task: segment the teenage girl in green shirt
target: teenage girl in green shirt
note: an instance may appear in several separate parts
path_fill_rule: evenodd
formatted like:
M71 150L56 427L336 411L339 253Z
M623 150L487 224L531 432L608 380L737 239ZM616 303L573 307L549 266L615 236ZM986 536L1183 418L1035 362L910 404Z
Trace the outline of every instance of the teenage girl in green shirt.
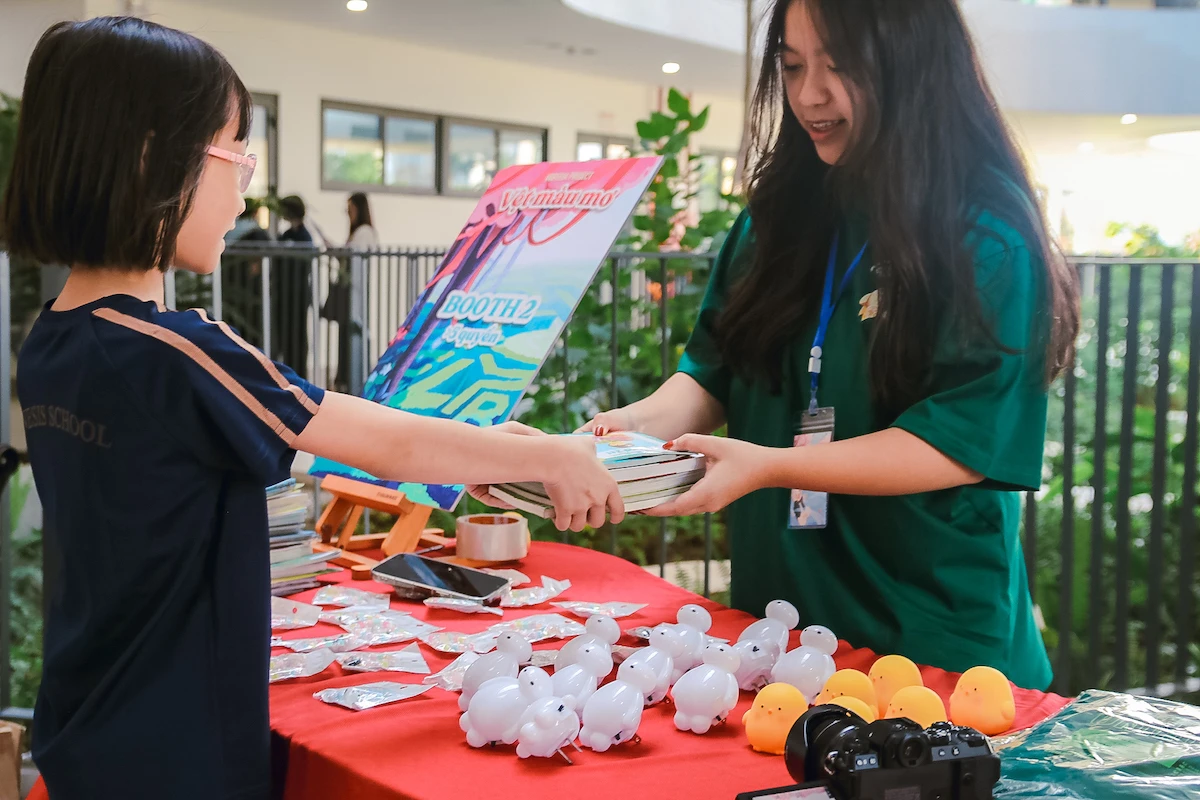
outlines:
M678 372L650 397L592 420L589 430L642 430L708 456L708 474L692 490L654 513L681 516L730 508L733 606L758 614L775 597L796 603L806 623L823 623L853 644L957 671L984 664L998 668L1023 687L1046 688L1052 679L1049 661L1034 619L1018 532L1020 491L1041 486L1048 383L1069 364L1079 319L1074 276L1053 248L1022 161L990 93L955 0L776 0L754 107L758 159L748 187L748 210L735 225L715 265L702 309ZM832 442L802 445L802 434L833 418ZM729 439L702 436L728 424Z

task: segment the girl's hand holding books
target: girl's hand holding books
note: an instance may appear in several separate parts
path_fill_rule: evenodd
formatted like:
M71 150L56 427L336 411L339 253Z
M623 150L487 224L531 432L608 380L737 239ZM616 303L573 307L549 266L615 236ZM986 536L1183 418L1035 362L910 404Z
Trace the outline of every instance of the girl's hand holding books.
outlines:
M615 525L624 519L624 504L616 483L596 456L595 446L591 438L550 436L514 421L496 427L495 430L521 435L544 437L546 456L545 463L553 466L553 477L543 482L554 507L554 525L559 531L572 530L578 532L588 526L599 528L609 516ZM467 486L471 496L493 507L512 508L489 493L490 486Z

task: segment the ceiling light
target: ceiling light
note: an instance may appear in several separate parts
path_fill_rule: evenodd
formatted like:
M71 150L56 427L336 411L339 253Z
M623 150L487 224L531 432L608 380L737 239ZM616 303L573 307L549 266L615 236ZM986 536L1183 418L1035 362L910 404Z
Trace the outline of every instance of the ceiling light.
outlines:
M1155 135L1149 138L1147 144L1153 149L1194 157L1200 157L1200 130Z
M368 8L368 4L367 0L347 0L346 6L347 10L354 12L359 12L364 11Z
M1130 125L1136 123L1138 120L1138 116L1135 114L1129 113L1131 114L1126 114L1121 117L1121 124L1126 125Z
M1078 152L1083 154L1092 153L1095 149L1095 145L1091 142L1082 142L1078 147Z
M662 65L662 72L666 74L674 74L680 72L680 64L673 62L667 62Z

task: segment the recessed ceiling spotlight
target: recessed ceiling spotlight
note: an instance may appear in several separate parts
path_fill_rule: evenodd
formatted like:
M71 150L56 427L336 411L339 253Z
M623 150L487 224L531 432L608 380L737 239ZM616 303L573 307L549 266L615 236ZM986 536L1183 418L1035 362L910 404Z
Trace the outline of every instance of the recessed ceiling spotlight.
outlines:
M1138 120L1138 115L1130 113L1128 114L1124 114L1121 118L1121 124L1126 125L1130 125L1136 123Z
M367 10L368 6L367 0L347 0L346 6L347 10L354 12L359 12Z
M1154 135L1148 139L1148 144L1152 149L1193 157L1200 157L1200 130Z
M674 74L680 72L680 65L675 62L667 62L662 65L662 72L666 74Z

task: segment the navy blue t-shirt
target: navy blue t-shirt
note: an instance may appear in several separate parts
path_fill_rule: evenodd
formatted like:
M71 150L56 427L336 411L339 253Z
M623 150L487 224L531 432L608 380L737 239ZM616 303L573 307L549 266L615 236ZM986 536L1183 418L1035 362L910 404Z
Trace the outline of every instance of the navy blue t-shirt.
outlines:
M269 576L265 486L287 478L294 453L292 444L315 414L324 394L199 311L175 312L120 294L63 312L43 310L20 354L18 387L33 473L43 507L46 562L59 565L45 632L44 673L35 711L32 751L53 800L125 796L132 781L165 798L261 798L269 794L268 660L269 656Z

